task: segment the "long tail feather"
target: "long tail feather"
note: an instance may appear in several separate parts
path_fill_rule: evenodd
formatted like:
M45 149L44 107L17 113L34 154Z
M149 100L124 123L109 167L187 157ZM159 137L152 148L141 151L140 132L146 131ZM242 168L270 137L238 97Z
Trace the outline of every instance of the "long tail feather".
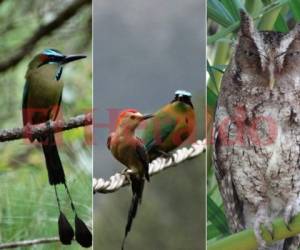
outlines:
M127 224L126 223L125 233L122 244L122 250L124 249L124 246L126 238L131 229L132 224L135 217L137 213L138 205L141 204L143 191L144 187L144 179L139 177L133 176L130 177L131 180L133 196L131 201L131 205L128 213Z
M45 157L46 165L48 173L48 177L50 185L63 184L65 183L65 176L62 164L60 159L55 141L55 139L54 134L51 134L46 137L46 139L42 141L42 146Z

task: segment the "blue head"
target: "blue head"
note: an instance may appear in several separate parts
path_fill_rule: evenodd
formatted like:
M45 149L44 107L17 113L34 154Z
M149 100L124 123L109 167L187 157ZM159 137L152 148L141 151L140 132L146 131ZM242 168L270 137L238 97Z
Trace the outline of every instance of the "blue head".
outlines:
M86 56L82 55L71 55L67 56L63 54L59 51L55 49L45 49L40 55L39 53L38 60L39 60L38 67L41 67L45 65L52 64L56 64L57 66L57 70L55 75L55 79L58 81L60 78L62 74L63 69L63 65L70 62L81 59L86 58Z
M175 96L171 103L178 101L182 102L189 105L193 108L193 105L191 100L192 94L189 92L185 90L178 90L175 92Z

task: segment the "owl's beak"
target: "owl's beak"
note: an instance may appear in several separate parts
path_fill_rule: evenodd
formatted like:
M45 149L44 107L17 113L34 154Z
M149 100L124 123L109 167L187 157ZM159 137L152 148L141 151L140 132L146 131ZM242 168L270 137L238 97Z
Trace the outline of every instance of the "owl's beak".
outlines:
M273 74L271 74L269 80L269 85L271 91L273 88L275 83L275 79Z
M268 66L269 76L269 86L270 90L272 90L275 84L275 79L274 64L270 63Z

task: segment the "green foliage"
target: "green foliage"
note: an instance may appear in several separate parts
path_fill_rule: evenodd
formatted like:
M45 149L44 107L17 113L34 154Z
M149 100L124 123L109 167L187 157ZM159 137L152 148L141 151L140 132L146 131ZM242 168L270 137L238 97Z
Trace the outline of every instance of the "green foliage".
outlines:
M274 1L268 0L237 0L233 1L219 0L208 0L207 6L208 10L207 14L208 16L208 40L207 53L208 57L207 70L209 77L207 84L207 91L208 115L209 121L208 128L211 128L211 124L213 120L214 112L216 106L222 75L222 71L225 67L219 65L228 65L232 53L232 46L235 41L239 25L239 20L238 9L245 9L254 19L259 30L273 30L282 32L286 32L292 28L300 19L300 0L278 0ZM208 218L207 237L210 244L225 236L229 233L224 214L221 197L217 185L214 175L212 163L208 158L207 183L208 187L207 200L208 204L207 209ZM211 155L210 148L208 150L208 157Z
M0 243L15 241L33 239L41 237L50 237L58 235L57 221L59 216L53 187L48 184L47 173L43 155L40 146L31 144L24 140L0 143L1 158L0 167L0 186L2 191L0 197ZM71 117L89 111L92 106L92 61L90 25L91 15L91 6L85 6L73 18L60 28L42 39L35 47L32 53L27 54L17 66L10 69L4 73L0 72L0 90L2 94L0 100L1 109L0 113L1 125L0 129L18 127L22 127L21 103L27 65L33 56L46 48L55 48L67 54L78 53L87 54L87 59L66 66L62 78L65 85L62 104L61 117L66 120ZM49 1L30 0L26 1L11 0L0 3L1 62L10 58L27 39L31 37L38 27L50 21L60 12L69 5L70 1L53 0ZM76 207L80 216L88 225L92 227L92 189L91 182L92 160L92 146L87 144L86 139L88 129L81 128L58 134L60 156L65 169L67 181ZM67 214L69 221L73 224L74 220L67 197L62 187L59 187L59 192L63 205L63 209ZM60 243L37 246L34 249L52 249L61 248ZM75 241L69 249L82 249Z

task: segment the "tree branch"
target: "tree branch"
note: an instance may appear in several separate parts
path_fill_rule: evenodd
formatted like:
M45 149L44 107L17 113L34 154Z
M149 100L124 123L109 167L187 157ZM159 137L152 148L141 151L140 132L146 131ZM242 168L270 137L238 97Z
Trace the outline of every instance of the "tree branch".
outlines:
M166 169L173 167L182 162L190 159L195 157L199 155L206 150L206 139L202 140L199 139L188 148L181 148L177 150L173 153L171 157L167 158L160 157L152 161L149 166L149 174L154 175ZM109 193L114 192L123 187L129 184L129 183L124 174L118 173L110 177L109 180L105 180L102 178L97 179L93 177L93 193Z
M76 0L67 7L60 13L56 17L56 18L47 24L41 25L29 39L22 45L21 45L19 49L15 50L18 51L9 58L4 61L0 62L0 72L5 71L11 67L16 66L28 53L32 51L37 42L46 36L51 34L55 30L60 27L68 20L76 14L83 6L87 4L91 4L91 0Z
M15 140L23 138L34 138L54 132L55 133L79 127L91 125L92 123L92 113L88 113L86 114L82 114L72 118L65 122L61 120L53 121L48 123L43 123L36 125L27 126L22 128L16 128L10 129L0 130L0 142Z
M0 249L3 249L16 248L30 246L40 244L48 243L59 242L59 238L57 237L53 237L49 238L44 238L31 240L27 240L15 242L7 243L0 244Z

